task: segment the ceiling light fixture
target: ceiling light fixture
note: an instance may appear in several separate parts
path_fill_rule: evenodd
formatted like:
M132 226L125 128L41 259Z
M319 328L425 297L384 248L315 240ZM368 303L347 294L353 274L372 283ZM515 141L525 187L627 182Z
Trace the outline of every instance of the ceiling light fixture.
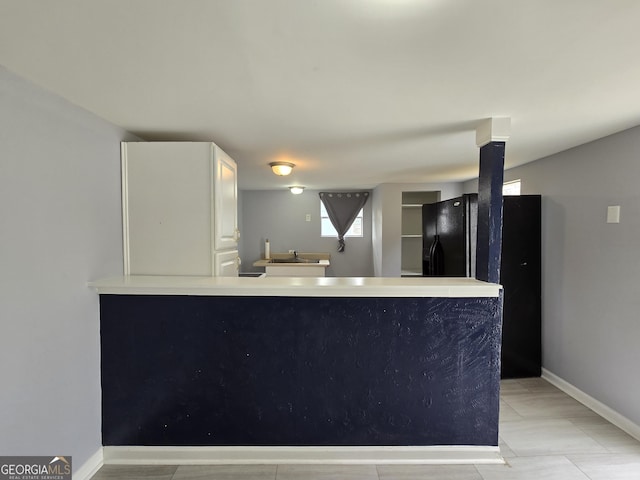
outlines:
M295 164L287 162L271 162L269 164L274 174L281 176L285 176L290 174Z
M297 195L302 194L305 188L304 186L290 186L289 188L292 194Z

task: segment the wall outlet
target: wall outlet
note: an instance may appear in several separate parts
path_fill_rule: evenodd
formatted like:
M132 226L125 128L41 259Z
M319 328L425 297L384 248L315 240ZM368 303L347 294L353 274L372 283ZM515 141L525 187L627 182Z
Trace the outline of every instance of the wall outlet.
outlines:
M311 220L311 214L306 214L305 220L307 221L305 222L310 222Z
M290 249L289 248L288 253L293 254L295 253L295 250L294 249Z

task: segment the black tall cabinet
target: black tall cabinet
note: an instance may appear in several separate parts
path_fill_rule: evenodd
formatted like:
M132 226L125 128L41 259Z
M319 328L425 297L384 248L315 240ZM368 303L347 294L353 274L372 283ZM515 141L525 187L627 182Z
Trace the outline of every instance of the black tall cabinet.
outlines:
M502 378L532 377L541 375L541 197L537 195L524 195L522 196L505 196L503 204L503 242L501 262L501 283L504 288L502 360Z
M502 347L502 378L532 377L541 375L541 197L537 195L504 196L503 205L503 232L501 270L501 283L504 288L503 340ZM475 252L477 232L477 195L472 194L423 206L423 274L427 276L429 261L429 251L435 235L438 235L444 258L442 276L475 276Z

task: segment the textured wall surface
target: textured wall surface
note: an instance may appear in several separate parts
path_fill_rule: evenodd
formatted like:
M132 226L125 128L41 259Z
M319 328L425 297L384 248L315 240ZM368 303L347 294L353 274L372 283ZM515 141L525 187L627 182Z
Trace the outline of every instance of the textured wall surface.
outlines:
M101 295L103 444L111 445L497 445L501 299L235 297L137 296Z
M12 74L0 66L0 320L1 324L0 371L0 452L4 455L45 455L60 452L73 456L73 465L78 468L101 447L100 434L99 333L97 295L87 287L87 281L122 272L122 244L120 186L120 141L128 138L126 132Z
M640 323L637 318L640 307L640 265L638 250L640 243L640 191L638 187L640 176L640 126L504 172L506 181L522 179L522 194L542 194L543 367L640 425L640 382L631 366L640 365ZM621 219L619 224L606 224L607 207L611 205L621 205ZM466 182L464 191L473 191L477 182Z
M502 242L503 212L502 197L504 162L505 142L490 142L480 148L480 163L478 195L477 224L477 241L476 278L485 281L493 283L500 283L500 271Z

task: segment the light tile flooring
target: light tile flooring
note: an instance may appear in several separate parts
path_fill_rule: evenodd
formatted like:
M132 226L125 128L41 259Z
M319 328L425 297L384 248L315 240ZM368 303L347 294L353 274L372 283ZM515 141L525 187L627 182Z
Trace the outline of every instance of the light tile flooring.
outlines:
M424 479L457 480L640 480L640 443L593 412L542 379L503 380L501 388L500 447L507 465L253 465L245 466L229 465L207 466L127 466L105 465L91 480L198 480L202 479L223 480L420 480Z

